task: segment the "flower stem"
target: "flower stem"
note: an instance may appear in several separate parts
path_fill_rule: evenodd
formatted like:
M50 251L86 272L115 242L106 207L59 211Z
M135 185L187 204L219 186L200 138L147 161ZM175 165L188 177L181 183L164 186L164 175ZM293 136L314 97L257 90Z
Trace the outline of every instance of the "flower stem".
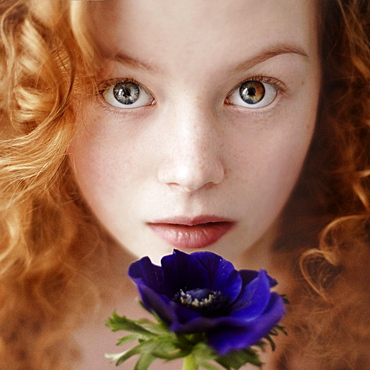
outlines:
M191 352L189 355L185 357L183 363L182 370L198 370L198 365L197 365L193 355Z

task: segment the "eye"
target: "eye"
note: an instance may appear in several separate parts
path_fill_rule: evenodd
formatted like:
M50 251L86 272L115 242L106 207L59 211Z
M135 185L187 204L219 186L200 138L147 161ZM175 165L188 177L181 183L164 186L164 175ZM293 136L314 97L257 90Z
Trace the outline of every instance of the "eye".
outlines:
M153 96L147 92L142 86L134 82L130 81L123 81L115 84L105 89L102 95L107 103L117 108L130 109L146 106L151 104L153 100Z
M262 81L249 80L243 83L230 94L227 99L227 103L252 109L265 107L273 102L277 94L278 89L271 84L262 82Z

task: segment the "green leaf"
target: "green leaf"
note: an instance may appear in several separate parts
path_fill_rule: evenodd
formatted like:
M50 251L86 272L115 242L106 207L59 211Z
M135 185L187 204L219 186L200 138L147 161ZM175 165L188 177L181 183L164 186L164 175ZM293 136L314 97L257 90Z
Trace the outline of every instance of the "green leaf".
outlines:
M198 364L195 359L192 353L189 354L189 355L185 357L183 361L182 370L198 370L199 368Z
M277 333L276 335L280 334L278 333L280 332L286 335L288 335L287 331L286 331L284 326L276 325L275 328Z
M282 294L280 295L283 300L284 304L290 304L290 303L286 295L284 294Z
M248 363L261 367L262 363L259 359L257 351L263 351L268 342L274 350L274 344L272 337L282 332L286 334L284 327L276 325L266 337L255 344L252 348L248 348L243 350L233 351L226 355L220 356L207 344L206 333L176 334L168 329L168 325L158 318L158 322L153 322L147 319L137 320L131 320L126 317L122 317L113 312L112 316L105 324L114 331L122 330L132 332L118 340L117 345L125 344L134 341L138 341L137 345L128 350L116 355L106 355L106 357L116 362L117 366L121 364L134 355L140 355L134 370L146 370L155 360L159 359L168 361L179 358L184 358L190 355L194 359L196 366L209 370L218 370L222 369L233 370L238 370L244 365Z
M146 327L145 325L145 329L154 335L166 335L173 334L168 328L167 326L163 326L162 323L156 323L150 322Z
M176 345L171 337L159 337L154 339L153 338L153 343L157 343L157 347L153 349L153 353L156 357L164 359L171 359L178 358L178 355L179 349Z
M115 332L116 331L123 330L131 332L138 333L145 335L145 336L152 335L150 332L141 325L140 325L134 321L129 319L126 317L122 317L116 314L116 312L113 312L112 317L107 320L109 321L106 321L106 326L108 326L111 330Z
M273 351L275 351L276 347L276 346L273 340L270 335L266 336L265 338L268 342L269 343L272 350ZM270 334L273 335L275 334Z
M152 363L152 361L153 363L156 359L157 358L150 353L145 353L141 355L134 368L134 370L147 370Z
M122 353L120 357L118 358L116 362L116 366L118 366L131 357L141 352L140 348L140 344Z
M239 369L247 363L249 363L260 367L262 364L256 351L252 348L248 348L244 350L233 351L227 354L222 356L218 356L216 361L227 369Z
M197 365L209 370L220 370L220 368L216 364L212 364L212 360L213 362L217 357L217 356L216 352L205 343L204 342L200 342L193 346L192 351L193 358L194 358Z
M116 364L117 366L136 354L149 354L155 358L159 358L172 359L170 353L166 353L166 349L177 349L172 345L166 345L162 339L154 337L148 340L144 340L136 346L131 349L126 351L122 353L118 360ZM149 362L149 358L144 357L143 363ZM176 356L172 358L176 358Z
M200 366L201 366L206 369L209 370L220 370L225 369L222 365L222 368L219 366L212 364L208 362L202 362Z
M138 333L133 333L135 334L130 334L123 337L118 340L116 344L117 346L125 344L133 341L136 340L142 339L142 334Z
M115 354L105 354L105 358L109 359L111 362L115 362L119 360L125 353L126 351L121 353Z
M284 327L279 325L276 325L269 333L265 338L270 345L272 350L274 351L276 348L276 346L272 338L274 336L276 336L280 334L278 333L282 333L286 335L287 335L287 332L286 332ZM260 347L263 348L263 346Z

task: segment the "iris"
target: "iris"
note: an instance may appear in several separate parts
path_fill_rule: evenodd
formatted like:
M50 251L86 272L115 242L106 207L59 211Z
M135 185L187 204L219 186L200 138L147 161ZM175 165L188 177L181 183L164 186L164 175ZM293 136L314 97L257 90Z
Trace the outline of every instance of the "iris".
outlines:
M123 104L128 105L130 105L136 102L139 98L140 93L140 89L138 85L132 82L128 81L124 82L120 82L115 85L113 89L113 94L116 100Z
M253 345L267 335L281 319L285 312L283 299L280 295L270 289L277 284L274 279L270 278L264 270L257 271L245 270L237 271L230 262L211 252L196 252L189 255L175 249L174 254L163 257L161 261L161 266L155 266L147 256L132 264L129 269L129 275L136 284L144 307L149 311L156 314L159 318L167 324L170 330L178 334L185 334L204 333L208 343L218 354L223 355L235 350L244 349Z
M265 90L264 86L262 82L256 81L247 81L240 86L240 95L241 97L246 103L251 104L256 104L262 100L264 98L265 94Z

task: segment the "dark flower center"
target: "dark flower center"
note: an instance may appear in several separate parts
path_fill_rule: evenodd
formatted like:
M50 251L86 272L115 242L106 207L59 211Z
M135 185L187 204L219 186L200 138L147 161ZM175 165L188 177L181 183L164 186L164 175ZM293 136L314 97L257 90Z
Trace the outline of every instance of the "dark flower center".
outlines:
M218 291L214 291L207 289L195 288L197 289L185 290L180 289L175 295L173 299L175 302L185 306L194 310L200 313L205 316L221 316L227 314L227 305L229 298Z

